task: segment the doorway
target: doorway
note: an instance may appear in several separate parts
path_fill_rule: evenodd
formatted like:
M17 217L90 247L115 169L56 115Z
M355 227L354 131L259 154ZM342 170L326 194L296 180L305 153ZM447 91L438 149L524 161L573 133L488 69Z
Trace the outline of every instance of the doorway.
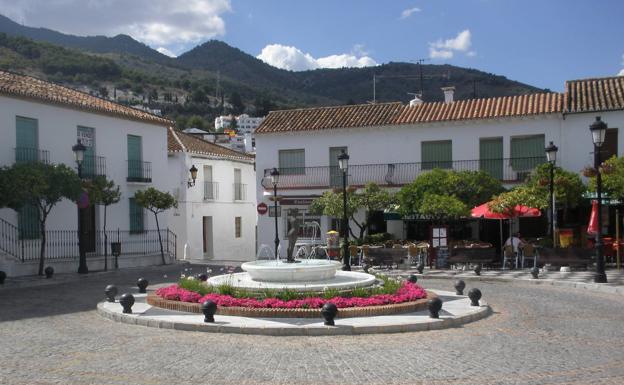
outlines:
M202 218L203 226L203 253L205 258L213 258L213 222L211 216L205 216Z

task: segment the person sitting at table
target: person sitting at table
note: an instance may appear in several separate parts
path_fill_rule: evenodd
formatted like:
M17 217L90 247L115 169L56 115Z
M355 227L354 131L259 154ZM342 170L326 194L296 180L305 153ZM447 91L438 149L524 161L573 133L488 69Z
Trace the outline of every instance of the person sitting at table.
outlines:
M504 244L504 246L511 246L513 250L514 253L518 254L518 250L524 246L526 242L522 239L520 233L517 233L513 234L508 238Z

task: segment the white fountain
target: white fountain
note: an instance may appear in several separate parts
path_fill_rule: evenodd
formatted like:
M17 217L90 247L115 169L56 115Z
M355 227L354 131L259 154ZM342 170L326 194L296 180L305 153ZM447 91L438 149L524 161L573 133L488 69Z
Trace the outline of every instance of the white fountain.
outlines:
M208 284L216 286L226 284L251 290L272 289L290 289L300 291L318 291L331 288L341 290L370 286L374 284L376 280L374 276L366 273L340 270L342 263L326 259L297 259L293 262L275 258L269 246L261 244L256 261L243 263L241 267L245 272L240 273L221 275L209 278Z

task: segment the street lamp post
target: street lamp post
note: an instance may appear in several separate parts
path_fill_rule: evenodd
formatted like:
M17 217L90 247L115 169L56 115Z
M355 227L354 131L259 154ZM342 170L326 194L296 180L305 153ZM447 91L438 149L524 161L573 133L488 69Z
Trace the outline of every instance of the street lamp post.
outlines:
M274 253L276 261L278 258L278 249L280 241L279 242L278 227L278 208L277 191L277 187L279 180L279 176L280 174L277 168L273 168L270 174L272 185L273 183L273 190L275 218L275 241L274 239L275 247Z
M346 191L347 179L348 165L349 155L343 150L338 156L338 160L339 166L342 172L343 192L343 218L342 220L343 224L342 228L343 234L343 263L344 261L343 270L346 271L351 271L348 238L349 228L347 212L347 189Z
M607 124L603 122L599 116L597 116L595 121L591 124L589 128L592 135L592 139L594 146L594 167L596 170L596 182L597 204L597 220L598 224L595 237L596 259L596 272L593 280L597 283L607 283L607 279L605 271L605 265L603 253L602 226L602 184L600 168L601 162L601 156L600 151L605 139L607 128Z
M83 231L83 224L84 208L82 207L82 203L79 198L78 207L78 236L79 258L78 274L84 274L88 273L88 269L86 259L85 243ZM78 171L78 176L82 181L82 165L86 148L78 139L77 143L72 148Z
M189 188L195 186L198 170L195 166L194 163L191 168L189 170L191 177L187 182L187 187Z
M555 212L554 189L554 169L556 162L556 158L558 147L554 145L552 140L545 149L547 159L550 164L549 198L550 220L549 232L552 237L553 241L553 248L556 244L555 222Z

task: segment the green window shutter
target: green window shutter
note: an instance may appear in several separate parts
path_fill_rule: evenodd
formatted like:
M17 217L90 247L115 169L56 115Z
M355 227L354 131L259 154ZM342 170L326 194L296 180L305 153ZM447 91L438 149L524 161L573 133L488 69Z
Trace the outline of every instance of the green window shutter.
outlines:
M38 209L35 205L28 204L17 210L18 214L18 227L19 235L20 239L37 239L40 237L39 218L39 214Z
M329 151L330 179L330 187L342 187L342 172L339 168L338 157L343 150L348 154L348 147L330 147Z
M142 152L142 137L133 135L128 135L127 138L128 162L128 178L131 180L141 180L143 177Z
M485 171L493 177L503 181L503 137L498 138L492 138L480 139L480 170Z
M297 149L295 150L279 150L279 170L282 175L291 175L296 174L298 175L305 174L305 149Z
M137 204L135 198L129 198L129 206L130 224L129 228L130 232L135 233L139 233L144 231L144 212L142 207Z
M95 143L94 138L94 129L89 127L78 126L77 129L78 138L80 139L82 144L87 148L84 154L84 158L82 166L82 173L83 177L87 178L91 178L95 176L95 153L94 149Z
M39 161L38 142L38 121L34 119L17 116L16 119L16 152L15 154L17 163L24 162Z
M452 169L452 140L446 140L444 141L431 141L421 142L421 168L425 170L437 168Z
M527 172L532 170L537 166L545 162L545 135L532 135L534 136L517 137L511 138L510 148L511 150L511 166L514 171L522 171Z

